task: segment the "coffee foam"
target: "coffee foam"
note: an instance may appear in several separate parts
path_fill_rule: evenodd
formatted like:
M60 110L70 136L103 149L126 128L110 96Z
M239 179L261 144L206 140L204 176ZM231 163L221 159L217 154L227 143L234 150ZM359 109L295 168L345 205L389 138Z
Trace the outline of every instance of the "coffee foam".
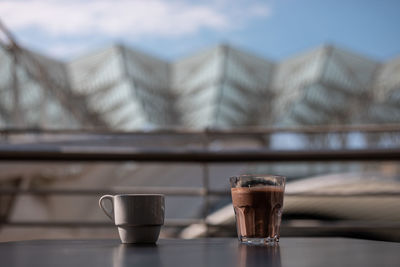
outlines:
M231 188L231 191L237 193L243 193L260 192L282 192L284 191L284 187L276 186L266 186L262 185L264 186L245 187L241 187Z

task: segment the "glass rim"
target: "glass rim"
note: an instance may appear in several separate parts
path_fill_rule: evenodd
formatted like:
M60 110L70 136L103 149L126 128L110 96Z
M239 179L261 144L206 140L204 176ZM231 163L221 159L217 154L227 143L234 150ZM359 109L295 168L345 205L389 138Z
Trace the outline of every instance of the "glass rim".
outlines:
M231 175L230 180L234 179L243 178L252 178L256 179L263 178L272 178L286 180L287 177L285 176L269 174L242 174L240 175L232 176Z

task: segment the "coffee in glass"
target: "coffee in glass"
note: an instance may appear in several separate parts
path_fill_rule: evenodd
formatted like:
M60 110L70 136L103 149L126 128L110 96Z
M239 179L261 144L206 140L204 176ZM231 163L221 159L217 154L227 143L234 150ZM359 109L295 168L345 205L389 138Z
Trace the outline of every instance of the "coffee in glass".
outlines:
M279 240L279 234L283 204L285 181L285 177L272 175L242 175L230 178L232 200L235 213L238 238L242 243L255 244L275 245Z

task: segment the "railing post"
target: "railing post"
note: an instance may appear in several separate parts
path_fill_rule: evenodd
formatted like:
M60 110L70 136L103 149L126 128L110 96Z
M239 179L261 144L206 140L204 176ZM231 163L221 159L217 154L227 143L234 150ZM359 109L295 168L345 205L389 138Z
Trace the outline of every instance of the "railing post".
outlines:
M209 170L208 163L204 162L202 168L202 175L203 193L204 191L203 200L204 201L203 206L202 217L204 225L206 229L206 235L208 238L209 232L209 228L206 220L209 212L209 205L210 207L209 198ZM207 129L205 129L203 135L203 149L207 150L208 149L209 141L208 136Z
M209 234L209 230L208 225L206 220L209 212L210 201L209 198L209 170L208 165L207 163L203 163L203 183L204 193L203 198L204 202L203 207L203 222L206 228L206 234L207 238Z

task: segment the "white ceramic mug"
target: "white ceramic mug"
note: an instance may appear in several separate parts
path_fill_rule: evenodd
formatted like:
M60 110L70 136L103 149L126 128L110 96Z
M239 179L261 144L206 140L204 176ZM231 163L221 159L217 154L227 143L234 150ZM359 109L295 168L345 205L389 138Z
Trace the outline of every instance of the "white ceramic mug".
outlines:
M100 207L110 219L114 222L118 229L119 235L122 243L154 243L157 241L161 227L164 223L165 206L164 201L164 195L158 194L122 194L118 195L105 195L100 198L99 203ZM112 209L108 210L105 208L104 203L107 199L112 202Z

